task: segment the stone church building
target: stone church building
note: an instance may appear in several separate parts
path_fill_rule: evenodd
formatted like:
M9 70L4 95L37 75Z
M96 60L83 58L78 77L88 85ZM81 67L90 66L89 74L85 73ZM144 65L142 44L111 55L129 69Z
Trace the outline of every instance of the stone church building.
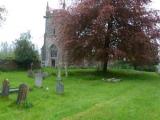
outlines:
M63 34L62 30L64 26L63 24L68 20L66 19L69 14L68 13L65 9L51 9L47 3L46 11L46 15L44 16L45 20L45 27L44 42L43 46L41 50L41 55L42 59L41 61L41 65L45 67L57 67L59 64L64 65L68 65L81 66L85 67L86 66L91 66L93 65L92 61L86 61L85 59L80 63L73 63L73 62L69 64L66 56L67 56L65 49L64 51L62 45L64 43L59 43L63 41L62 35Z
M65 19L59 19L57 20L58 17L61 18L65 16L60 16L63 11L63 13L67 12L63 9L54 9L54 10L49 7L48 2L47 4L46 11L46 15L44 16L45 20L45 27L44 42L43 46L41 50L42 58L42 66L49 66L56 67L60 62L64 61L63 57L64 55L64 51L63 51L59 42L60 36L61 34L60 29L63 24L63 20Z

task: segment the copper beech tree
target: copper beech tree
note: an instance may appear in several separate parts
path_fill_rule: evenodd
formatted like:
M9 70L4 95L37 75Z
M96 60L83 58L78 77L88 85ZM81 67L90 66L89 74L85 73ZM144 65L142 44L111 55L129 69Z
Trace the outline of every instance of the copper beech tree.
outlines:
M146 8L151 2L151 0L79 0L68 9L68 14L63 25L61 42L67 51L70 58L75 61L79 61L84 59L93 59L102 63L103 67L103 71L107 71L108 61L111 60L120 59L124 59L131 63L135 66L142 65L148 65L156 63L158 60L158 40L160 36L160 29L159 24L160 22L159 11Z

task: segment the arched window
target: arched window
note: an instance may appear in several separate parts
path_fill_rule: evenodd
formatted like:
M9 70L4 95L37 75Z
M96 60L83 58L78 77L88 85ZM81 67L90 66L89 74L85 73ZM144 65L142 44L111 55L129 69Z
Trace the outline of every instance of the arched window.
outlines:
M57 47L53 44L50 49L51 49L51 57L57 57L57 53L58 51Z

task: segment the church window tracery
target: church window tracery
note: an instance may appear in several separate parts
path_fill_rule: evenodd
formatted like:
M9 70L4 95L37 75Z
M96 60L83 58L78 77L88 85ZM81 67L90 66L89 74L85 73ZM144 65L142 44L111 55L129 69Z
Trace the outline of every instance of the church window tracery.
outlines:
M56 46L53 44L51 47L51 57L57 57L58 50Z

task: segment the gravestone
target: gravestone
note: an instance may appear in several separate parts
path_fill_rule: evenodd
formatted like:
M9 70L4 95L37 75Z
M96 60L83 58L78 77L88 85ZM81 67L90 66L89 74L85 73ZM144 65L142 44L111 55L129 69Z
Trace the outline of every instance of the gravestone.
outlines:
M9 83L8 79L5 79L3 82L2 87L2 91L1 95L4 96L8 96L9 94Z
M57 80L56 85L56 93L59 94L63 94L64 92L64 86L62 80Z
M42 87L42 85L43 75L41 71L39 71L39 72L35 74L35 86L38 87Z
M56 84L56 93L59 94L63 94L64 92L64 85L62 81L61 74L61 70L59 66L58 71L58 72Z
M25 84L21 84L19 87L19 89L16 103L19 104L21 104L25 102L27 97L28 90L28 86Z

